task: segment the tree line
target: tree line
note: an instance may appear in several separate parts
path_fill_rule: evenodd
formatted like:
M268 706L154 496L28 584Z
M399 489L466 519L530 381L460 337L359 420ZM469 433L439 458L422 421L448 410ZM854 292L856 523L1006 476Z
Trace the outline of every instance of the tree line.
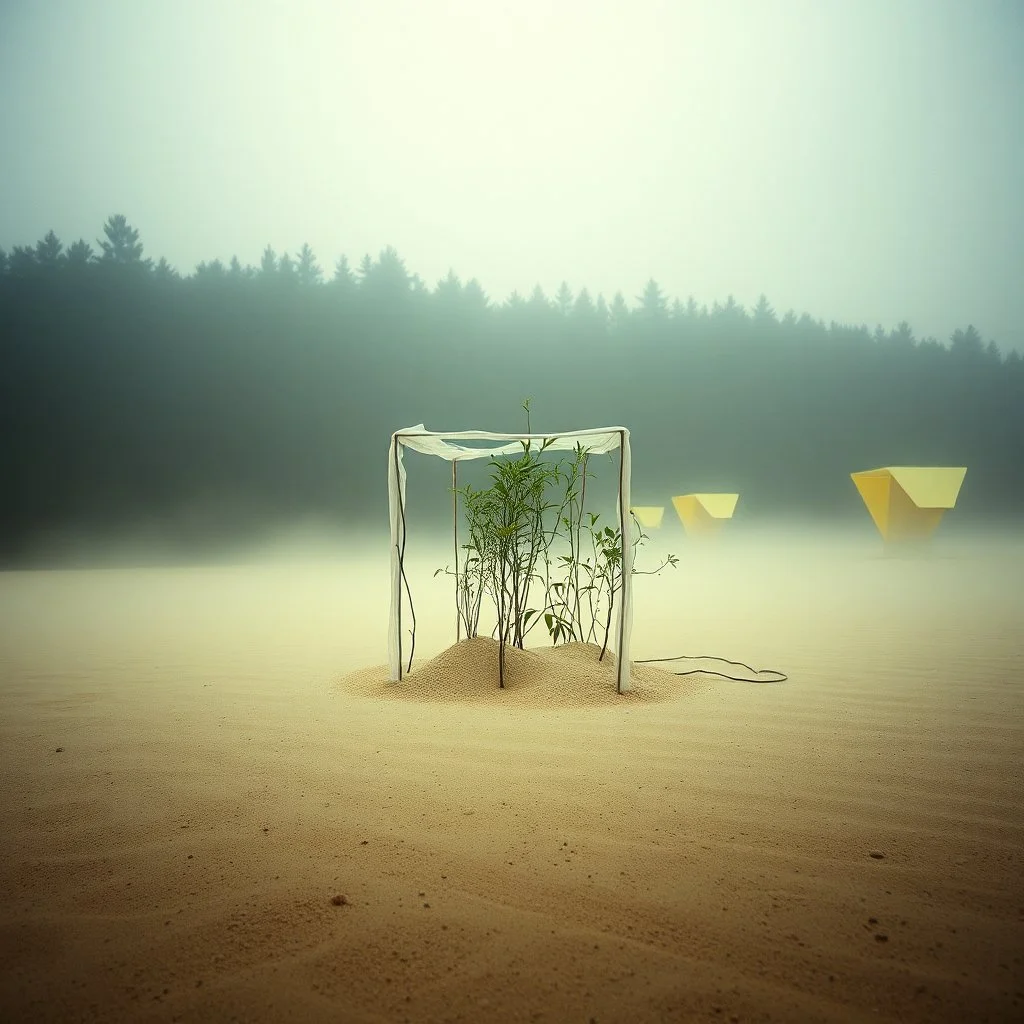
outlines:
M705 490L739 490L742 516L864 516L848 473L881 465L932 464L969 467L957 517L972 521L1019 518L1024 504L1024 362L1015 350L1004 355L971 325L955 331L947 344L916 336L905 321L890 330L820 321L791 311L778 315L764 296L749 310L730 297L711 306L669 298L653 279L633 301L562 287L494 301L476 279L463 280L453 271L430 287L390 247L352 267L343 255L326 274L308 244L292 255L266 248L258 266L210 259L183 276L164 259L148 259L137 231L122 214L109 217L95 246L81 239L65 246L53 231L34 245L0 251L0 474L0 556L10 563L43 537L68 529L105 536L141 523L152 525L187 548L314 516L340 525L386 521L385 453L391 431L421 421L433 429L522 430L522 398L532 397L535 430L623 424L633 432L633 490L637 504L668 504L671 494ZM443 514L442 501L423 506L427 517Z

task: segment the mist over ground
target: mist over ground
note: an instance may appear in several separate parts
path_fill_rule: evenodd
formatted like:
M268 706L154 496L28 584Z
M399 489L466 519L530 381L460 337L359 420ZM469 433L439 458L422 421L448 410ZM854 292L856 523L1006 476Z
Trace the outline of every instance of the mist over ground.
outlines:
M1024 513L1024 200L1024 145L1006 126L1024 121L1024 21L1012 2L807 3L470 4L464 0L289 5L186 3L167 7L101 0L88 5L4 5L0 15L0 89L17 100L0 110L5 186L0 192L0 566L25 566L94 559L203 560L278 544L282 533L374 531L386 518L386 450L392 431L421 422L431 429L525 430L524 398L540 432L623 424L632 431L634 502L667 506L675 493L738 491L737 521L859 523L865 514L848 474L884 465L966 465L969 474L948 525L1019 524ZM444 471L409 458L411 512L439 527L447 520Z

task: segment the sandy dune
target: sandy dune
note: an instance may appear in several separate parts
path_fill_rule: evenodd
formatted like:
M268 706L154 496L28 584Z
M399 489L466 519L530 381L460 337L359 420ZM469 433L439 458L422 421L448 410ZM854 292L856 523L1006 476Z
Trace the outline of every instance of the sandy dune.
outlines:
M679 571L638 582L634 657L714 654L788 672L789 682L762 686L638 667L638 692L620 699L589 648L523 655L506 694L483 680L488 642L477 642L463 688L431 662L455 639L447 581L430 577L444 556L417 550L410 564L420 628L417 665L401 690L384 682L387 554L221 567L0 574L0 772L5 812L0 844L0 1019L7 1021L928 1021L1012 1021L1024 1016L1024 641L1024 544L1005 540L940 542L931 557L883 558L865 531L848 537L767 537L700 550L678 541Z

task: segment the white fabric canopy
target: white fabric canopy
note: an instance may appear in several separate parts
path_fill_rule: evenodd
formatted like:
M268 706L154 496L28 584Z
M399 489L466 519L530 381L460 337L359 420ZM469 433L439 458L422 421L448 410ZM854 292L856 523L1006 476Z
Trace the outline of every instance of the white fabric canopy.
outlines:
M405 447L453 462L502 455L515 455L522 451L521 441L551 441L547 450L573 450L579 443L592 454L607 454L618 448L620 452L620 472L618 500L618 519L622 541L622 587L618 609L617 630L617 686L619 693L629 690L629 653L632 618L632 584L633 548L630 526L630 455L629 432L625 427L608 427L555 434L510 434L481 431L439 432L428 431L422 423L393 433L389 450L389 504L391 543L391 602L388 642L388 659L390 679L402 679L401 592L404 570L406 479L403 457ZM492 443L475 448L451 442L479 441Z

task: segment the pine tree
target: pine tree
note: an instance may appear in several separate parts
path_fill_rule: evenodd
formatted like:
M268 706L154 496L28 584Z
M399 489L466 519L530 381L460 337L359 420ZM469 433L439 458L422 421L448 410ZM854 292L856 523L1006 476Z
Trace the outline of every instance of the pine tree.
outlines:
M983 350L983 344L980 334L972 324L965 329L956 329L951 337L950 351L963 358L971 358L981 355Z
M463 287L459 278L452 267L450 268L448 274L437 282L433 293L433 297L439 306L449 309L458 308L463 292Z
M220 284L226 277L226 271L222 262L218 259L214 259L210 261L204 261L198 264L193 275L193 279L204 284Z
M906 320L900 322L897 326L890 334L888 338L889 344L896 349L907 350L914 348L916 344L912 329Z
M104 227L105 240L100 240L99 244L102 251L101 262L118 266L129 266L142 269L150 269L152 260L142 258L143 246L139 239L139 232L128 223L124 214L110 215Z
M596 312L594 304L590 296L588 289L584 287L577 296L572 309L574 318L583 323L590 324L594 318Z
M621 291L617 291L614 296L609 311L609 317L610 325L613 330L622 330L628 326L630 318L630 313Z
M762 293L759 297L753 311L753 319L755 324L760 327L772 327L777 326L778 322L775 313L766 296Z
M265 278L276 275L278 268L277 258L274 249L268 244L265 248L261 257L259 272L261 276Z
M546 313L550 311L552 307L539 283L532 290L527 306L533 311Z
M278 262L278 276L281 281L287 284L292 283L297 283L298 277L296 263L287 252L284 252Z
M463 290L463 297L465 305L469 310L482 311L487 310L490 306L490 301L483 289L479 281L475 278L471 278L466 284Z
M35 254L38 265L44 269L51 270L55 269L62 261L63 246L53 230L49 230L44 239L36 244Z
M316 261L314 253L308 243L304 243L300 251L296 267L296 273L300 284L310 286L321 282L323 273Z
M667 318L667 301L656 281L652 277L647 283L642 294L638 299L640 304L636 312L639 318L649 321L661 321Z
M343 293L347 293L353 290L356 285L356 279L350 268L348 260L345 255L341 255L336 262L334 274L331 283L334 288Z
M560 285L555 297L555 307L561 316L567 317L572 310L573 302L573 298L572 293L566 281L563 280Z
M154 278L158 281L163 282L167 282L179 280L180 276L176 270L172 267L164 257L161 257L154 270Z
M38 262L33 248L24 246L14 246L9 257L9 272L12 277L23 279L30 277L38 270Z

